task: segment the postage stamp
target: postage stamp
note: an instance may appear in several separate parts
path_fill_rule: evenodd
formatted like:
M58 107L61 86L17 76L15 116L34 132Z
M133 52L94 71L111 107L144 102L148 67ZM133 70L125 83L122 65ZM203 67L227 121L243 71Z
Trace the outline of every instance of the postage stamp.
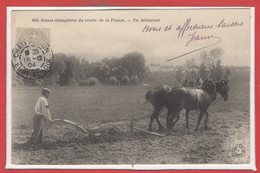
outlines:
M6 167L12 169L130 169L154 170L185 169L255 169L254 59L254 8L246 7L241 8L219 7L146 7L138 8L122 7L60 8L56 7L42 8L22 8L10 7L8 11L9 25L8 45L9 49L7 77L7 162Z
M18 74L24 78L29 79L37 79L42 77L48 73L51 69L53 61L53 53L50 47L50 36L49 29L39 28L17 28L16 37L16 43L15 47L12 52L12 63L13 67L17 74Z

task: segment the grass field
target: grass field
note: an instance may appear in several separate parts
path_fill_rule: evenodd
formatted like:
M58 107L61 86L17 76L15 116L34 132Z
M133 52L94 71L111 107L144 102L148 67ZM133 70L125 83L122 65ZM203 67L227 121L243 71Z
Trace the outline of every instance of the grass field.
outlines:
M119 126L112 129L108 129L101 134L101 136L90 139L73 127L62 125L57 125L53 126L46 124L47 127L44 132L44 143L38 146L28 147L20 145L29 138L32 128L32 119L34 112L34 105L37 99L40 95L40 88L32 87L20 87L12 88L12 142L13 146L12 155L12 162L16 164L112 164L152 163L154 164L183 163L249 163L249 72L233 72L230 84L230 97L228 102L224 102L219 96L220 101L209 108L209 124L210 130L204 130L202 129L198 132L184 130L185 118L181 116L171 135L163 138L152 136L138 132L131 133L127 128ZM80 122L86 126L92 127L96 125L109 122L128 121L135 119L140 119L137 124L141 127L147 129L148 125L149 117L152 112L152 106L145 104L144 96L147 90L159 83L150 82L151 86L118 86L82 87L72 88L68 87L50 88L53 91L49 101L51 113L54 118L58 118L62 117ZM237 144L245 145L246 153L242 158L237 158L232 155L232 148ZM190 120L191 128L194 128L199 113L195 111L191 113ZM165 127L165 117L166 111L164 110L161 117L161 121ZM165 83L172 86L177 85L173 82ZM154 131L158 127L154 121ZM164 81L170 81L168 78Z

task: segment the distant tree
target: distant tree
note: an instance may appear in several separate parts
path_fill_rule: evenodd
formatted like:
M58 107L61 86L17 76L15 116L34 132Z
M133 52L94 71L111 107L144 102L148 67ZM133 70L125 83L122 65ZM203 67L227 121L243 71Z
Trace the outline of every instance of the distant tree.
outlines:
M138 80L142 80L148 76L149 72L149 68L145 65L145 61L144 57L141 53L135 52L126 54L120 58L105 58L100 62L88 63L84 58L80 59L74 56L68 56L62 53L58 53L54 55L52 68L51 68L50 72L43 77L40 82L37 82L17 77L17 74L11 76L13 76L12 80L25 85L43 85L41 86L56 85L64 86L71 85L86 85L87 81L92 77L95 77L100 83L105 84L109 83L109 79L112 75L119 81L124 83L129 82L129 76L136 76ZM123 79L124 76L128 76L126 77Z
M225 70L224 79L227 80L228 80L230 75L231 75L231 70L227 67Z
M88 86L89 85L88 80L82 79L79 83L80 86Z
M109 78L109 84L112 85L118 85L118 81L116 77L112 76Z
M129 82L129 77L125 75L125 76L122 77L121 84L123 85L127 85Z
M92 76L97 78L102 83L106 83L106 78L107 80L110 75L110 69L108 65L104 63L102 63L96 62L98 63L93 63L91 64L92 72Z
M129 74L127 75L132 76L138 76L141 81L144 78L146 71L145 61L144 56L140 53L136 52L132 52L132 53L125 54L121 59L121 63L122 67L126 68Z
M190 59L188 59L185 63L185 68L186 76L185 78L190 80L194 82L196 81L194 80L196 80L198 76L197 77L198 65L196 63L194 58Z
M71 64L67 59L65 63L66 65L64 71L60 71L58 74L59 77L57 78L59 79L58 83L62 86L69 85L69 81L71 77L72 78L73 75L72 66Z
M223 54L223 50L220 48L217 48L210 50L209 54L205 52L202 52L201 55L201 64L207 68L210 73L210 77L215 81L217 80L221 80L223 76L223 68L221 64L221 58Z
M59 76L62 75L64 73L66 66L66 62L68 59L68 58L65 54L59 53L57 54L55 54L53 60L53 66L50 72L50 74L47 74L48 79L48 83L50 84L54 83L58 83L60 85L65 85L64 76Z
M195 70L199 67L198 66L196 63L194 58L190 59L189 59L185 62L185 66L186 70L193 71L197 71Z
M139 81L139 80L138 76L132 76L130 79L129 83L132 85L138 85Z
M72 57L68 57L64 54L60 53L56 54L55 53L53 60L53 66L51 70L43 79L44 86L45 85L50 84L57 83L62 86L69 85L72 83L76 83L75 78L77 78L76 72L75 71L79 65L79 61L76 57L70 56Z
M88 85L91 86L100 86L101 84L98 79L94 77L90 77L88 80Z
M225 77L223 75L224 71L223 66L219 64L218 63L216 67L213 71L212 69L212 75L211 75L213 80L215 81L220 80L221 80ZM221 63L221 62L222 61L218 62Z
M68 59L69 65L70 63L71 72L69 80L69 85L77 85L79 81L80 82L81 80L81 76L80 63L80 59L79 59L74 56L70 56Z
M111 73L111 75L115 76L119 81L122 81L123 76L128 76L129 75L128 70L120 65L119 66L112 68Z
M206 66L204 65L206 64L201 64L199 68L199 72L197 73L199 73L199 77L203 80L205 80L209 78L209 72Z
M117 67L121 65L121 59L120 58L116 58L114 57L110 59L109 58L105 58L101 61L106 64L111 68L109 69L111 69L115 67Z
M81 79L85 80L91 77L92 76L92 72L93 70L90 63L87 61L83 59L82 59L80 64L80 68L78 69L80 69L80 73Z

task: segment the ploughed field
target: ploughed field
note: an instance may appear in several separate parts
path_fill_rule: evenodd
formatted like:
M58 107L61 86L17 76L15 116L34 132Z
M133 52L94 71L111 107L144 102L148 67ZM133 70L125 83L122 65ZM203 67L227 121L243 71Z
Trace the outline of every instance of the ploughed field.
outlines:
M43 143L39 145L30 146L23 145L28 139L32 131L32 118L34 114L34 105L37 99L40 95L40 88L34 87L13 87L12 92L12 163L17 164L171 164L206 163L210 164L219 163L249 163L249 147L250 143L249 136L250 125L249 102L249 72L233 72L230 84L229 101L225 102L218 95L218 102L209 108L209 130L203 130L204 118L201 123L201 129L197 132L193 132L198 118L198 111L192 111L190 114L190 124L191 130L185 130L185 116L183 111L179 119L172 131L171 135L163 137L155 136L138 131L131 131L127 125L117 125L104 128L100 131L98 136L89 137L74 127L59 123L52 125L45 123ZM144 96L146 92L157 84L151 83L152 86L111 86L89 87L48 87L53 91L49 101L49 105L53 118L64 118L79 122L88 127L94 127L103 124L115 122L128 122L132 120L136 120L134 125L144 129L148 129L149 118L153 110L151 104L145 104ZM245 148L245 154L240 157L234 156L233 147L238 144L242 144ZM161 112L160 120L165 128L166 109ZM154 120L153 127L153 131L157 131L157 124ZM173 83L165 83L173 86Z

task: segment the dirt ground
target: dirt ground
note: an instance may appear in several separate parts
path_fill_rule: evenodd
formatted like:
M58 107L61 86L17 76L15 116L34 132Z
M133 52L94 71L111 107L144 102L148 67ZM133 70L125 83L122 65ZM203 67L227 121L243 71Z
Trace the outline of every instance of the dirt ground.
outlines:
M106 129L102 129L99 136L94 136L90 137L71 126L62 124L58 124L55 126L48 126L45 132L44 143L40 145L26 146L21 143L27 140L31 130L27 128L23 129L16 129L13 134L13 144L12 161L16 164L154 164L213 163L221 163L225 164L238 163L249 163L249 138L245 137L249 135L249 124L243 120L250 115L247 113L233 111L222 113L215 113L210 115L210 129L205 131L202 127L197 133L192 130L188 130L184 128L185 117L183 114L180 119L169 136L163 137L155 136L134 130L133 133L127 125L112 126ZM235 157L233 151L233 147L238 144L242 144L245 148L246 154L242 157ZM148 120L141 120L135 123L135 125L142 128L147 129ZM191 116L191 127L194 129L197 118L196 111ZM154 132L157 127L154 123ZM228 113L228 119L225 117Z

